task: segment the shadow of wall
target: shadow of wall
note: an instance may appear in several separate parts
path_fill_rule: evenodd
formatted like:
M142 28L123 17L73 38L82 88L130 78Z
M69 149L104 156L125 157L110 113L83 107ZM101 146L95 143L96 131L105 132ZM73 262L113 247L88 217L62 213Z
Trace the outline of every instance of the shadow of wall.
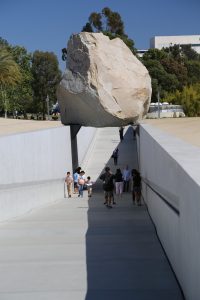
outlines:
M102 186L103 184L99 177L94 186L94 192L92 198L89 199L88 220L88 230L86 236L87 278L88 289L85 300L100 300L124 299L124 294L116 290L119 283L123 284L126 279L124 276L127 267L116 261L119 256L118 246L124 243L124 249L120 255L129 257L130 250L128 247L129 241L124 231L126 227L120 228L118 221L119 214L115 212L117 208L110 209L105 207L103 204L104 200L104 194ZM123 170L126 165L131 169L138 167L136 148L136 141L133 135L132 127L129 127L123 139L117 146L119 150L118 164L115 167L114 162L112 157L107 161L106 166L109 166L112 172L115 173L117 168ZM116 233L120 235L120 240L116 241ZM131 206L131 195L129 192L130 200L130 208ZM105 172L104 167L100 175ZM124 219L125 223L130 221ZM122 219L125 216L121 215ZM121 210L123 213L123 206ZM126 230L128 230L128 223Z

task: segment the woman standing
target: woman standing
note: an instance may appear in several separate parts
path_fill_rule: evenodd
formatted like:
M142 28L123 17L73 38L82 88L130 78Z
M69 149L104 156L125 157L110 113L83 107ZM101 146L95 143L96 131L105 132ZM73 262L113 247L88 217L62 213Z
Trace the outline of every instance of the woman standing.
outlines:
M115 175L115 181L116 195L120 196L121 200L122 199L123 187L123 177L120 169L117 169Z

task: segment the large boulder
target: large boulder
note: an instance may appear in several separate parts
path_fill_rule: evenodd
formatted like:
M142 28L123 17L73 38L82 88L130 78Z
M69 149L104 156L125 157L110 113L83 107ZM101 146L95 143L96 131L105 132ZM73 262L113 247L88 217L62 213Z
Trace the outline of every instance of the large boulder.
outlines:
M89 33L83 32L81 33L72 35L68 43L66 67L62 80L57 90L57 95L61 113L61 120L64 125L77 124L85 126L99 127L120 126L132 123L143 117L147 112L149 107L151 96L151 80L147 70L144 66L133 54L120 38L111 39L101 33Z

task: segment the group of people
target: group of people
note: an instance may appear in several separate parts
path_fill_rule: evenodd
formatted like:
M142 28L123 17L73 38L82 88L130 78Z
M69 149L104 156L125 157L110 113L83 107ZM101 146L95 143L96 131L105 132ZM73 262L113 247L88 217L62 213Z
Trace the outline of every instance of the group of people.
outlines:
M132 169L132 171L129 169L128 164L122 172L121 173L121 169L117 169L115 174L113 174L108 166L105 169L105 173L103 173L100 177L100 178L103 182L103 188L105 197L105 201L104 203L108 208L112 208L112 204L116 204L115 200L114 199L114 189L116 194L116 195L122 198L123 191L124 192L129 192L129 187L131 184L132 199L134 204L139 205L141 205L141 178L140 173L136 169Z
M67 172L67 174L65 178L65 183L67 187L67 189L68 197L71 198L72 194L72 189L74 190L74 194L78 194L78 197L83 197L83 191L86 190L87 190L88 194L88 198L92 196L92 189L93 181L92 183L91 178L89 175L86 179L85 172L80 168L82 167L78 167L75 171L73 175L73 177L70 172Z
M122 199L122 194L125 192L129 192L131 185L131 190L133 203L137 205L141 205L141 177L139 172L135 169L130 170L128 165L121 171L119 167L114 174L113 174L108 166L105 168L105 172L99 177L103 182L103 188L105 197L105 201L104 203L108 208L112 208L112 204L116 204L114 197L114 193L118 198ZM93 183L90 176L86 177L84 171L79 166L72 176L70 172L68 172L65 178L65 182L67 189L68 197L71 198L73 193L78 195L78 197L83 197L83 191L87 189L88 197L92 196Z

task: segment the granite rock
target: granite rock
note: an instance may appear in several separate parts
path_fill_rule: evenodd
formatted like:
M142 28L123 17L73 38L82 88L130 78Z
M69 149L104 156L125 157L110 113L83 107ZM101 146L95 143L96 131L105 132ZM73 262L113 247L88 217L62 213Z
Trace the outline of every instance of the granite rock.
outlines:
M136 121L144 116L147 112L149 107L151 96L151 80L148 72L144 65L137 59L121 39L117 38L111 40L106 36L101 33L91 33L84 32L72 35L67 46L67 54L66 69L57 90L57 95L61 113L61 120L64 125L75 124L96 127L119 126L126 125Z

